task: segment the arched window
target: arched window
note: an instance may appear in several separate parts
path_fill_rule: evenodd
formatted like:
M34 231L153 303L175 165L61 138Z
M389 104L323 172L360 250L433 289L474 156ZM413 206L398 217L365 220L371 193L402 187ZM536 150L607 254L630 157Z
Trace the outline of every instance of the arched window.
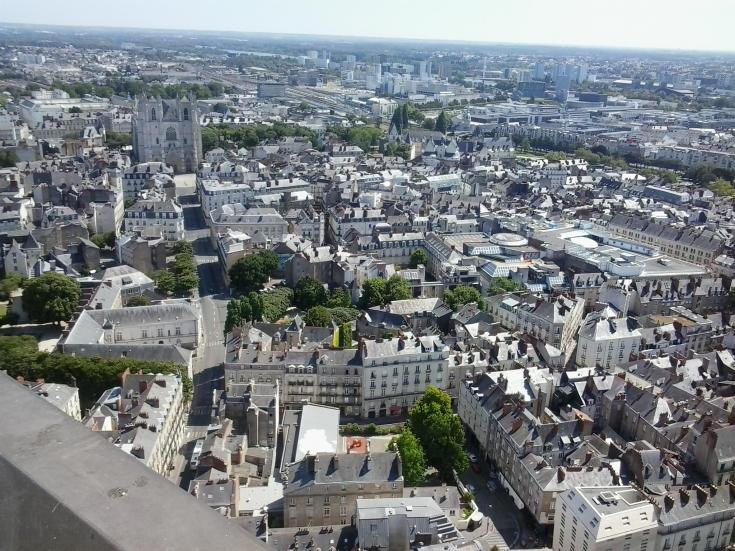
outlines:
M151 111L151 120L156 120L156 113L155 108L152 108Z
M175 128L171 127L168 127L166 131L166 141L175 141L177 140L177 136Z
M184 108L183 113L183 120L188 121L189 119L189 113L188 108Z

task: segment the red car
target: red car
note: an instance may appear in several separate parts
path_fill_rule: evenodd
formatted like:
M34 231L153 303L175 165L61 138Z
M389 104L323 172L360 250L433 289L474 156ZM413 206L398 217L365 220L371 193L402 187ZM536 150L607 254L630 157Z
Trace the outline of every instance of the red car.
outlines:
M481 469L479 464L475 463L471 463L471 467L472 471L478 474L480 474L481 473Z

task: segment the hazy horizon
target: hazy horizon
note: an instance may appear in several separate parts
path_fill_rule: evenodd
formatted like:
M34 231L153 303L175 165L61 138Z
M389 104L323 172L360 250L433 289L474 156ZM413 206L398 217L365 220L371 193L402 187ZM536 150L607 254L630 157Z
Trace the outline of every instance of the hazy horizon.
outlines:
M196 9L199 4L189 0L180 0L175 9L160 0L131 0L110 19L109 13L100 12L98 2L78 0L60 4L44 0L27 0L6 7L1 17L5 24L46 25L180 31L257 33L387 40L406 40L574 47L726 52L735 52L735 39L728 24L735 19L735 4L724 0L701 0L695 6L683 0L650 0L646 2L620 0L611 8L593 9L588 1L567 0L551 3L535 0L521 0L512 5L505 5L495 0L470 0L462 4L463 9L452 11L436 0L427 0L418 7L384 0L376 0L364 11L356 12L354 18L346 19L344 3L337 0L324 0L308 3L295 0L284 0L276 6L231 0L221 0L208 14Z

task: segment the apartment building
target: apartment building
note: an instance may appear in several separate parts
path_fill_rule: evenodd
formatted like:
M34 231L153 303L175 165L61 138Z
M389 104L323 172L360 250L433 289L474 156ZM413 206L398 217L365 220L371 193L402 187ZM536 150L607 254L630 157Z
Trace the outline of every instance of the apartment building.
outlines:
M558 499L559 519L554 528L553 551L605 551L628 550L672 551L677 550L713 550L724 549L732 542L732 531L735 520L735 484L729 482L723 485L683 487L651 495L645 493L635 486L577 487L561 494Z
M513 329L520 328L526 333L549 345L555 347L563 352L572 347L582 320L585 302L583 298L559 296L555 299L546 300L534 297L522 297L515 295L509 294L490 297L488 301L488 311L505 329Z
M264 240L270 243L281 241L288 232L288 223L274 208L247 208L241 204L226 204L209 212L208 220L213 238L230 230L246 234L254 239Z
M413 337L409 335L390 339L362 340L360 346L363 369L361 416L368 418L406 414L411 406L422 396L428 386L434 386L443 390L447 389L450 382L456 379L456 373L450 373L449 348L438 336Z
M173 467L173 461L178 453L183 437L186 420L183 395L183 386L181 380L173 375L149 374L133 374L125 373L123 377L122 386L106 390L84 420L84 424L92 430L114 434L113 443L123 451L132 455L150 468L163 476L167 476Z
M628 317L618 318L611 309L607 308L601 312L594 312L587 315L579 331L575 362L578 367L602 367L608 369L629 361L631 354L637 353L641 346L641 334L634 320Z
M310 454L282 469L284 527L343 525L353 522L358 498L373 499L399 498L403 496L404 483L400 455L392 452L371 453L368 449L367 453L324 453Z
M577 487L561 494L558 499L558 507L559 518L554 528L553 551L570 551L647 550L652 551L656 549L657 527L655 505L635 488L623 486L609 486L607 487Z
M126 231L139 233L154 230L160 231L161 236L168 241L178 241L184 239L184 217L182 208L173 198L164 200L139 200L125 210L125 227Z
M722 253L725 245L724 241L712 231L696 227L678 227L669 223L656 222L639 216L624 214L620 214L613 217L607 225L607 229L613 234L658 248L662 253L671 257L701 265L712 263L716 257Z

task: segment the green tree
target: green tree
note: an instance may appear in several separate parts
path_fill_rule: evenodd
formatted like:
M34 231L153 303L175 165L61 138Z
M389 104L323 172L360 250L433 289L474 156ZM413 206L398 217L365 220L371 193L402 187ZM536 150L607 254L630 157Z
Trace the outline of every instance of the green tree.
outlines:
M416 268L420 265L426 266L428 262L428 256L427 252L423 249L416 249L411 255L409 264L411 268Z
M339 325L339 344L340 348L349 348L352 344L352 325L350 322L346 322Z
M398 437L393 439L389 445L389 450L398 452L401 458L403 477L406 486L419 486L425 481L426 473L426 459L424 451L419 441L409 428L405 428Z
M461 421L452 411L450 395L435 387L429 386L422 397L414 405L409 414L408 427L415 434L424 450L428 464L436 468L442 477L448 481L452 481L452 472L462 473L466 471L469 466L467 455L464 450L465 434Z
M332 324L332 315L330 310L324 306L314 306L307 311L304 317L304 321L308 326L321 327L326 327Z
M467 286L457 286L454 290L444 292L443 300L452 310L456 311L466 304L471 303L477 303L480 308L484 308L484 302L483 302L479 291L473 287Z
M263 303L263 310L262 319L268 322L275 323L284 316L291 305L293 298L293 290L287 287L279 287L259 295L262 299Z
M81 295L81 289L79 283L69 277L55 273L47 273L40 277L32 279L25 287L23 293L23 306L32 321L42 323L68 321L78 306Z
M184 254L194 255L193 245L190 241L182 240L175 242L172 248L174 255Z
M411 298L411 289L408 281L398 275L392 275L387 281L385 295L386 303L398 300L405 300Z
M233 328L241 326L243 324L243 320L240 300L236 299L228 301L227 308L227 312L224 329L225 335L230 332Z
M328 300L328 296L323 284L314 278L308 276L300 279L297 283L294 289L294 303L299 309L306 310L318 305L325 305Z
M389 128L395 128L396 132L400 134L403 128L403 124L400 109L396 109L393 114L390 123Z
M8 300L11 294L19 288L25 285L28 280L19 274L11 272L6 275L0 282L0 300Z
M278 268L278 256L272 251L260 251L247 256L239 260L230 268L229 273L232 288L238 292L244 294L261 291L264 286L269 280L270 274Z
M116 239L116 235L114 231L110 231L112 232L107 232L93 235L90 239L92 242L100 248L108 247L113 248L115 247Z
M361 303L364 308L384 305L395 300L403 300L411 297L411 291L410 286L406 280L396 274L387 280L380 278L370 279L363 284Z
M435 123L435 130L444 133L446 133L449 128L450 122L445 112L442 110L438 116Z
M331 293L326 305L330 308L352 308L352 301L350 293L344 289L334 289Z
M359 316L360 312L357 308L351 307L347 308L339 307L331 308L330 307L330 311L333 321L338 324L342 324L354 321Z
M143 295L136 295L128 299L126 303L126 307L130 307L147 306L151 304L151 300L147 296Z
M385 299L387 283L385 279L380 278L368 279L363 285L362 290L361 304L363 308L369 308L375 306L381 306L387 302Z
M178 364L150 361L142 361L125 358L107 358L74 356L66 354L40 352L36 340L30 336L14 337L0 336L0 371L5 369L11 377L23 376L26 380L36 380L41 377L47 381L65 384L73 384L78 387L83 408L91 406L107 388L120 385L122 373L128 370L132 372L175 374L182 379L184 394L187 400L191 397L192 383L186 374L186 368Z
M432 118L425 118L423 122L422 123L422 128L429 130L435 130L436 121Z
M0 150L0 168L14 167L20 160L16 152L11 150Z
M166 295L174 293L176 289L176 280L173 274L165 270L159 270L152 275L155 282L157 290L162 294Z
M404 128L408 128L409 126L408 103L404 103L400 108L401 118L402 127Z
M731 183L725 180L720 178L720 179L715 180L708 184L707 188L718 197L731 197L735 196L735 189Z
M251 321L260 321L263 319L265 308L264 300L262 295L258 293L254 292L249 292L246 298L250 306L251 310Z
M515 292L521 289L520 285L517 284L512 280L508 278L497 278L492 281L492 283L488 291L488 295L493 296L497 295L511 292Z

